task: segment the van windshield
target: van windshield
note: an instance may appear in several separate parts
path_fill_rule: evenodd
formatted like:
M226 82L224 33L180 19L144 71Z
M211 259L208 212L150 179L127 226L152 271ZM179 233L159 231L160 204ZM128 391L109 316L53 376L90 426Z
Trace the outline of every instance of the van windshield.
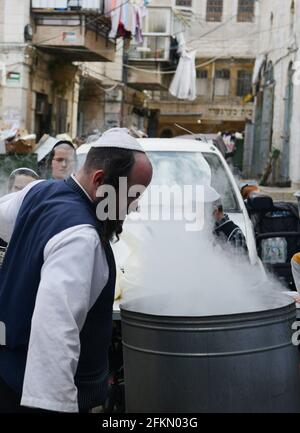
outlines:
M167 185L169 186L178 185L182 186L187 185L201 185L208 182L221 196L224 211L230 213L241 212L233 187L226 171L218 155L212 153L198 152L184 152L168 151L164 152L158 151L147 152L153 165L154 170L152 182L153 185Z

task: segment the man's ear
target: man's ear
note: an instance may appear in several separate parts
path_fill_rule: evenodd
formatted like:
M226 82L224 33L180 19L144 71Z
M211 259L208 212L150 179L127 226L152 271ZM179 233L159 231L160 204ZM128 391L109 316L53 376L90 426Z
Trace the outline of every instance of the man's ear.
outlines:
M93 183L97 188L101 186L103 183L105 174L103 170L97 170L93 175Z

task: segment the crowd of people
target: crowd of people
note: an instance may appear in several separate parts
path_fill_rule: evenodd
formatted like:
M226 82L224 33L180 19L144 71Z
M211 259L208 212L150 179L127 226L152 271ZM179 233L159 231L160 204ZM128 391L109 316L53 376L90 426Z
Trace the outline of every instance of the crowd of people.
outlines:
M14 193L22 190L32 182L42 179L42 178L56 180L61 180L66 179L74 172L76 164L76 151L74 145L68 141L59 141L53 148L50 154L45 158L44 165L41 163L40 173L27 167L23 167L13 170L9 176L7 184L7 193ZM4 257L4 252L3 248L7 248L7 242L0 238L0 248L2 248L2 254L0 253L0 267Z

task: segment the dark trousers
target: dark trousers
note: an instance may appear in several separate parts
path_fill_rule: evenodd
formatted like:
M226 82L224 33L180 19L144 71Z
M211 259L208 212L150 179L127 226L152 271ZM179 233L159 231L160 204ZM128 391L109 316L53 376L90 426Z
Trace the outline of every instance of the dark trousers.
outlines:
M20 406L21 396L16 393L0 378L0 414L25 413L55 413L39 409L33 409Z

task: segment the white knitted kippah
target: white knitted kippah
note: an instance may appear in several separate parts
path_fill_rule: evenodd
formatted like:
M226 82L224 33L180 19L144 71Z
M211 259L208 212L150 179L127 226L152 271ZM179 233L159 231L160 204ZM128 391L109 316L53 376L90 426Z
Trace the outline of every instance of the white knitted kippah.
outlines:
M92 143L91 142L91 147L104 147L125 149L129 150L142 152L145 153L144 149L142 147L139 143L134 137L130 135L128 128L112 128L103 133L101 137Z

